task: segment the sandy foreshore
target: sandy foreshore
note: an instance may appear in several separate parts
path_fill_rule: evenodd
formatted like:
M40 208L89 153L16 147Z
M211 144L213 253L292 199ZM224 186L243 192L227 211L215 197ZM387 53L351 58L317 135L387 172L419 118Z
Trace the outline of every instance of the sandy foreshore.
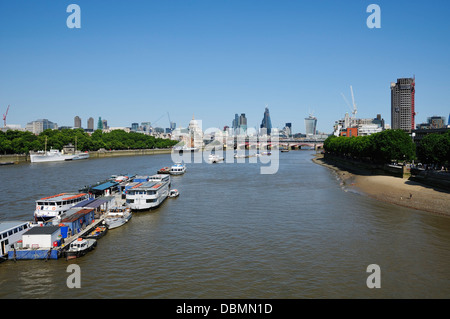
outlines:
M423 211L450 217L450 192L442 189L421 184L407 179L384 175L372 175L359 170L350 171L326 162L321 154L316 154L312 161L316 163L334 170L346 188L353 188L375 199L386 202Z

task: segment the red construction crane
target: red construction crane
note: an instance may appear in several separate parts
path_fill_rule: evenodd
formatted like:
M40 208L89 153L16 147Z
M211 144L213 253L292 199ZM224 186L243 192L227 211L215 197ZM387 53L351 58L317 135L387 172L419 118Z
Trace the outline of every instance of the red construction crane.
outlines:
M5 114L3 114L4 127L6 127L6 119L9 109L10 105L9 104Z

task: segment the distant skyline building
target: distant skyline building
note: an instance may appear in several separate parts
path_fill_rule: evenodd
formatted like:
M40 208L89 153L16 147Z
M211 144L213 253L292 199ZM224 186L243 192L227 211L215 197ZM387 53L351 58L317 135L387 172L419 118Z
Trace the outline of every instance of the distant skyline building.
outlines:
M147 132L151 132L152 131L151 122L142 122L141 125L143 131L149 133Z
M268 134L266 135L271 135L272 127L270 115L268 107L266 107L265 110L262 122L260 128L261 128L261 132L263 135Z
M139 130L139 123L132 123L131 126L131 131L134 131L135 132Z
M97 125L97 129L98 129L102 130L103 128L103 123L101 117L99 117Z
M43 132L44 130L49 129L58 129L58 125L57 124L52 122L47 119L38 119L38 120L27 123L25 130L31 132L35 134L39 134Z
M232 131L233 135L237 135L238 134L239 122L239 115L236 113L234 118L232 122Z
M83 127L81 125L81 118L79 116L75 116L74 121L74 128L79 128Z
M308 118L305 118L305 123L306 135L315 135L316 133L317 122L317 118L311 115L310 114Z
M240 115L239 120L238 134L241 135L245 135L247 131L247 119L245 115L245 113L241 113L241 117Z
M91 117L90 117L87 122L87 129L91 131L95 130L94 129L94 119Z
M446 120L445 117L437 116L432 116L427 118L427 122L426 123L422 123L417 125L417 129L438 129L446 127L445 120Z
M400 129L410 133L415 127L415 78L398 78L396 83L392 82L390 87L391 89L391 129Z
M284 129L285 135L288 137L292 136L292 123L286 123Z

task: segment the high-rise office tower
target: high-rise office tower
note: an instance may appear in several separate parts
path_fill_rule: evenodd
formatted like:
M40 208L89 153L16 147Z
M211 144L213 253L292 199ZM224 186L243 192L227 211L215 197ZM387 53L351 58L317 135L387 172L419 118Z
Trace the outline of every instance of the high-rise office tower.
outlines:
M87 126L88 130L93 131L94 129L94 119L91 117L90 117L87 122Z
M286 136L290 137L292 134L292 124L290 123L286 123L285 126L284 130L286 134Z
M247 120L245 114L246 113L241 113L241 116L239 118L239 134L246 134L247 128Z
M239 122L239 115L236 113L234 118L232 122L232 132L234 135L238 133L237 130L238 132Z
M316 134L317 118L311 115L310 114L308 118L305 118L305 123L306 135L314 135Z
M262 134L265 134L270 135L271 133L272 127L269 110L266 106L262 122L260 127L262 130Z
M399 78L396 83L392 82L391 85L391 129L401 129L410 133L415 127L415 78Z
M100 116L98 120L97 129L103 130L101 129L105 128L103 127L103 123L101 118Z
M74 128L81 128L81 118L79 116L75 116L74 121Z

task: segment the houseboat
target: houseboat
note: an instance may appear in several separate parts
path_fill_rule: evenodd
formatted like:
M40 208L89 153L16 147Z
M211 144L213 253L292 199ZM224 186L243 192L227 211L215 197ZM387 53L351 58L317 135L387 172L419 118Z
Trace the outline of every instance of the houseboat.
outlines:
M128 190L126 196L126 202L128 206L133 210L147 210L155 208L161 205L162 202L168 197L170 185L170 176L166 175L154 175L150 177L148 182L138 184Z
M27 231L33 226L31 222L21 221L8 221L4 222L0 222L0 262L7 260L8 251L12 248L14 244L22 239L22 235Z
M89 198L87 193L61 193L59 194L42 198L36 201L36 209L34 215L35 221L39 223L46 222L62 214L67 211L72 207L77 204Z

